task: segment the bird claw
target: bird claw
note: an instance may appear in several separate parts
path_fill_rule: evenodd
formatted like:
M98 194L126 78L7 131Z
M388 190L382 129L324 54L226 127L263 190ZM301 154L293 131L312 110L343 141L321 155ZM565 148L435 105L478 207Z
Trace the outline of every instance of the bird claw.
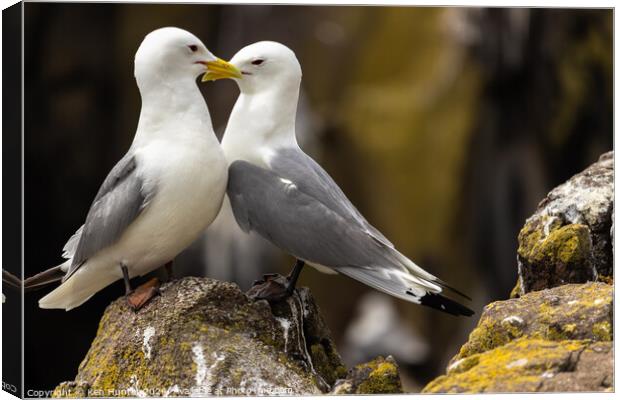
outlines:
M161 294L159 288L160 282L158 278L153 278L145 283L139 286L134 290L133 290L125 296L128 304L136 313L138 311L154 297Z
M278 279L278 277L282 277L282 275L275 273L267 273L269 274L264 274L262 278L254 281L252 285L253 286L255 286L266 283L267 282L274 279Z
M253 285L246 293L247 296L254 300L266 300L270 302L278 302L283 300L290 296L292 292L289 288L289 279L279 274L265 274L261 280L255 281Z

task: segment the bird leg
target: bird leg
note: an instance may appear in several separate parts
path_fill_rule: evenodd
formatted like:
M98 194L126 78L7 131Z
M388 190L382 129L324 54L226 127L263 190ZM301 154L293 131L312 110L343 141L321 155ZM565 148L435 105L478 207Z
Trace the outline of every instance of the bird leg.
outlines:
M125 288L125 295L128 296L133 292L132 288L131 288L127 266L123 263L121 261L120 266L122 272Z
M278 302L290 296L294 293L295 287L303 267L305 265L304 261L297 260L290 274L286 278L279 274L265 274L261 280L256 281L252 287L248 290L247 295L251 298L255 300L265 299L271 302Z
M288 282L287 289L286 289L289 296L292 295L301 272L305 264L305 262L298 259L295 264L292 271L289 274L287 278Z
M123 278L125 286L125 297L128 304L134 311L137 311L143 307L147 302L159 293L159 279L153 278L138 287L134 290L131 288L127 266L122 263L120 264L123 274Z
M172 260L170 261L164 265L164 267L166 274L166 282L168 282L172 281L174 277L173 272L173 262Z

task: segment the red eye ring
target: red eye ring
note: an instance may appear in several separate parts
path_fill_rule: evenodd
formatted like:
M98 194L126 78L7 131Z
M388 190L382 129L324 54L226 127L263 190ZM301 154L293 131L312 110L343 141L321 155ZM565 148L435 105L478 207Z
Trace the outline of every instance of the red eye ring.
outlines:
M198 50L198 46L196 45L188 45L188 47L192 52L196 52Z

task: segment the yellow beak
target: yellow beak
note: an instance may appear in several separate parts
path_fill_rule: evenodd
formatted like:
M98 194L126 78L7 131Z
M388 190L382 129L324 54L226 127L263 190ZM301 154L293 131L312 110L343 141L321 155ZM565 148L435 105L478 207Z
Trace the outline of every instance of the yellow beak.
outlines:
M219 58L215 61L210 61L205 63L207 67L207 71L202 78L202 82L210 81L214 81L219 79L232 78L242 78L242 74L235 66L228 62Z

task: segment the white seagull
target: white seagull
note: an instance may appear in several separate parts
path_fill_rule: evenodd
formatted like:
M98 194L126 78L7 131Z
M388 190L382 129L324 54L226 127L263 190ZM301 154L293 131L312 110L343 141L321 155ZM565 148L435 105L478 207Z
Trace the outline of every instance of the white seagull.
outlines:
M441 295L443 289L447 288L460 295L467 297L420 267L406 257L360 214L333 180L317 163L299 148L295 134L295 119L302 73L300 65L294 53L284 45L273 42L259 42L243 48L230 61L244 76L236 79L241 93L233 109L222 142L222 147L230 165L227 192L237 222L245 232L254 231L297 258L294 269L286 279L273 274L265 275L249 293L255 297L277 301L291 294L302 267L306 263L324 272L341 273L379 290L402 299L434 308L455 315L472 315L473 311L455 301ZM207 73L202 80L220 79L218 75Z
M224 197L227 179L227 163L213 129L207 105L197 86L196 78L207 71L225 77L240 77L239 72L228 63L215 57L196 36L178 28L168 27L153 31L145 37L136 54L134 72L142 101L141 113L133 142L127 153L110 172L96 195L84 223L63 247L65 263L25 280L25 287L31 289L62 279L61 285L38 301L40 307L70 310L82 304L97 292L116 280L124 279L127 294L132 294L129 278L145 274L173 260L175 256L191 244L214 219L219 211ZM153 293L146 298L128 299L133 308L139 308Z

